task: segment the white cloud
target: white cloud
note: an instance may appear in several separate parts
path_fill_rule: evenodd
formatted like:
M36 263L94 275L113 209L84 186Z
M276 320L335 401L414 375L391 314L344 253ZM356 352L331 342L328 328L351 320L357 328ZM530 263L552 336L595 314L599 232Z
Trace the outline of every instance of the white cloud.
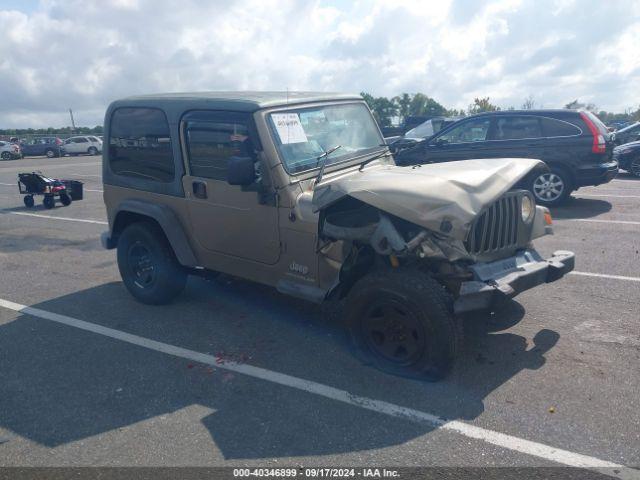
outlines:
M25 12L0 10L0 28L4 35L0 47L0 127L67 125L67 108L73 108L79 123L88 125L101 124L103 111L111 100L127 95L163 91L258 89L313 89L339 91L368 91L376 95L394 95L403 92L424 92L449 107L464 108L477 96L489 96L503 107L520 105L529 94L546 107L558 107L576 98L598 104L603 109L620 111L640 104L640 92L633 88L640 79L640 58L635 51L640 30L640 2L603 2L599 0L498 0L483 2L464 0L431 2L404 0L395 2L371 1L220 0L213 2L183 0L178 7L168 0L57 1L43 0L37 9Z

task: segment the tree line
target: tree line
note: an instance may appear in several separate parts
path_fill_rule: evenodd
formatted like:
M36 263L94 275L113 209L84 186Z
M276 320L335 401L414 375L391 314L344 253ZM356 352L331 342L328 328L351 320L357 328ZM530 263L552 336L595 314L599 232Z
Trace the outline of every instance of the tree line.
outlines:
M71 127L53 128L53 127L34 129L35 128L12 129L0 129L0 135L11 136L17 136L17 137L29 135L58 135L63 134L67 135L80 134L89 135L87 134L100 135L103 133L103 127L100 125L93 127L77 127L74 129Z
M490 97L476 98L466 109L448 109L434 99L422 93L409 94L403 93L392 98L384 97L375 97L365 91L360 93L368 105L379 124L383 127L391 126L393 118L403 119L410 116L433 116L461 117L489 111L498 111L502 108L490 102ZM617 113L600 110L593 104L582 103L577 99L566 104L561 108L573 109L584 108L597 114L604 123L640 121L640 106L636 109L628 108L624 113ZM541 108L532 96L528 96L518 108L526 110ZM510 106L506 110L515 110L516 106Z

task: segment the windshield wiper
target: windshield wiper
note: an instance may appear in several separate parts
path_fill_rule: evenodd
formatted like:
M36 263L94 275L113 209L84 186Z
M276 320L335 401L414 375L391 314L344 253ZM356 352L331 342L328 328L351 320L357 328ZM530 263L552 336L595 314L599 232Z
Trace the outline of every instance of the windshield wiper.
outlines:
M337 150L343 146L337 145L324 152L315 159L317 160L316 167L317 167L321 160L322 161L322 165L314 183L314 185L319 184L323 176L324 171L327 161L329 155Z
M364 166L371 162L387 155L391 153L387 150L384 151L374 156L367 159L360 163L359 171L363 171Z

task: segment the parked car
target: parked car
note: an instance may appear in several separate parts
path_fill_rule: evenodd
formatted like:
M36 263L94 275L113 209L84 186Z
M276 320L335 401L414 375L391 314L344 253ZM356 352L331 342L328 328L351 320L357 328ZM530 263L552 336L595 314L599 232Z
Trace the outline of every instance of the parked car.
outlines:
M393 152L412 146L417 142L427 140L444 128L454 123L460 119L459 117L434 117L411 129L401 136L385 138L385 141L390 147Z
M44 155L50 158L62 156L64 155L63 143L61 139L56 137L39 137L20 144L20 147L24 156L39 156Z
M618 162L621 169L625 170L635 176L640 178L640 141L628 143L615 147L613 156Z
M424 166L414 169L397 167L365 102L357 95L299 92L215 92L140 96L112 102L105 115L106 148L103 157L103 185L109 228L101 237L105 248L117 248L117 263L125 286L136 299L147 304L169 303L184 289L188 274L208 276L221 272L272 286L284 294L338 307L357 351L373 365L392 373L432 380L440 378L450 369L460 341L461 324L455 314L485 308L535 286L557 280L574 267L574 253L561 251L545 260L533 249L530 240L553 232L548 208L537 206L530 192L513 188L529 173L547 169L541 161L529 159L490 159Z
M617 162L612 158L614 146L611 135L603 123L592 112L569 110L524 110L489 112L468 117L444 129L428 140L398 152L395 157L398 165L411 165L453 161L476 158L534 158L542 160L549 166L550 171L523 180L522 186L533 193L538 203L548 206L555 206L564 202L573 191L583 186L603 184L613 179L618 171Z
M0 141L0 159L5 160L17 159L22 158L22 153L19 145L12 143L4 141Z
M95 136L74 136L64 140L64 149L66 154L74 156L82 154L95 155L102 153L102 147L103 145L101 140Z
M614 140L616 145L622 145L627 143L634 142L640 140L640 122L636 122L626 127L616 131L614 135Z

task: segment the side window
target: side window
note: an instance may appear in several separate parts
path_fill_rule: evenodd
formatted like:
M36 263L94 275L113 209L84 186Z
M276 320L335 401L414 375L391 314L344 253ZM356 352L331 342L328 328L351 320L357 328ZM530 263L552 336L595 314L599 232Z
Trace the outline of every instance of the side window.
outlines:
M581 130L576 126L567 122L555 119L544 117L546 118L541 118L542 130L545 137L560 137L581 135Z
M542 137L542 131L538 117L532 116L499 116L496 120L496 127L494 137L495 140L532 139Z
M88 140L84 137L79 137L74 141L77 143L88 143Z
M184 133L191 175L218 180L226 180L228 159L234 156L255 156L248 126L248 117L236 114L226 114L215 112L195 112L186 117L183 124Z
M152 108L132 108L126 107L115 110L111 118L109 142L109 157L110 167L114 174L147 179L159 182L170 182L174 179L175 169L169 127L165 114L160 110Z
M491 121L490 118L483 118L465 122L449 131L438 137L437 140L443 140L449 143L465 143L483 141L487 140L487 135Z

